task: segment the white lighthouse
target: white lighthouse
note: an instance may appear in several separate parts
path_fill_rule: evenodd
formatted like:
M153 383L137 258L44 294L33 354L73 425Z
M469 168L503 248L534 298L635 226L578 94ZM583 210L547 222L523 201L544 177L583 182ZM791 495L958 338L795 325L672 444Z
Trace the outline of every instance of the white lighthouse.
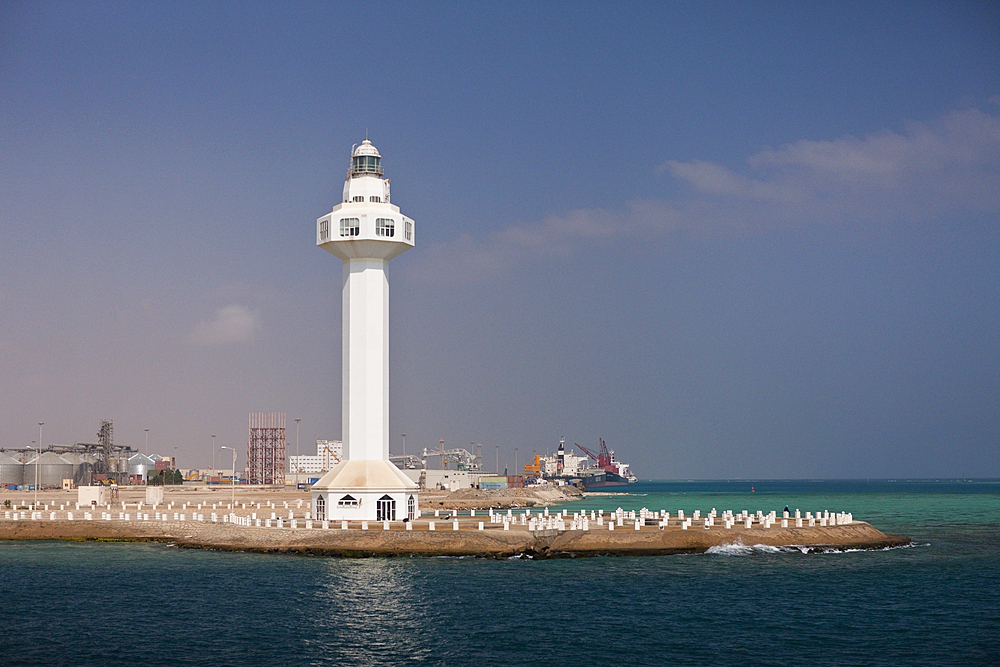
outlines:
M418 516L417 486L389 461L389 389L388 261L414 246L415 223L390 202L390 182L382 178L381 155L367 139L353 150L342 200L332 211L317 220L316 237L317 245L343 260L342 301L343 307L342 362L342 434L344 458L312 487L314 516L318 520L362 520L381 521L412 520Z

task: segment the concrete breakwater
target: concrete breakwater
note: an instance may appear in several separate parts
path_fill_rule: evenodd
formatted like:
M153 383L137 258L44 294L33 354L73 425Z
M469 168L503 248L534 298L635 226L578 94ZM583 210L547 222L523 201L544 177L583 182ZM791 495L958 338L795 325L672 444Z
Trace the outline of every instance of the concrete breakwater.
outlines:
M295 553L336 556L457 556L508 557L522 555L539 557L617 555L653 555L703 552L713 547L736 544L797 547L801 549L876 549L909 544L908 537L886 534L861 520L839 525L789 527L737 524L728 524L688 529L681 524L664 526L636 524L609 529L565 529L526 522L489 522L489 517L425 517L411 523L349 523L296 520L267 527L248 516L226 516L227 521L215 523L164 511L159 520L139 520L123 512L90 513L89 519L74 512L74 519L52 518L53 512L19 513L0 520L0 540L107 540L168 542L185 547L243 551Z

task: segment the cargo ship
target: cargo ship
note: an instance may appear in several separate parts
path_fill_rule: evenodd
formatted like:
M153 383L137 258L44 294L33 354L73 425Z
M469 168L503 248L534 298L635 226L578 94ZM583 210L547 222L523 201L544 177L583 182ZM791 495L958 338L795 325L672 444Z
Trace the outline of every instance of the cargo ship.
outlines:
M524 465L525 472L536 474L540 480L559 480L589 489L625 485L637 482L637 478L630 472L628 464L617 461L614 451L608 449L603 439L599 439L598 454L593 452L577 444L575 446L580 448L584 455L576 455L572 449L568 454L565 449L565 439L561 438L556 453L544 457L536 456L532 464Z

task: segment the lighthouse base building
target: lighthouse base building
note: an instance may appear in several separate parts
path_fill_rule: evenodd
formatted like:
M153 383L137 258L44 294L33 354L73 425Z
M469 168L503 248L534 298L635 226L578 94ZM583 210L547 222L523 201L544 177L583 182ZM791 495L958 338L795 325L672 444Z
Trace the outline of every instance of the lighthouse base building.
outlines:
M314 519L327 521L346 520L392 521L413 520L419 516L417 486L389 461L389 304L388 262L414 245L415 221L401 214L399 208L390 203L389 181L382 178L381 155L367 139L353 150L342 202L316 221L316 245L343 260L342 290L343 318L342 347L342 418L344 458L312 487Z
M314 517L318 520L411 521L419 516L417 486L389 461L369 460L347 460L338 464L312 487Z

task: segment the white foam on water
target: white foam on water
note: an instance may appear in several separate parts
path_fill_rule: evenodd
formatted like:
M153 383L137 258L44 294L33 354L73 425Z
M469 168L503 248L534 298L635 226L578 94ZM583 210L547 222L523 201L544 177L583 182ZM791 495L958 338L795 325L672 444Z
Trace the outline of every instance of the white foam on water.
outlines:
M771 554L774 553L788 553L787 549L762 544L748 545L744 545L739 538L734 543L727 543L711 547L705 552L708 554L727 556L745 556L757 553Z

